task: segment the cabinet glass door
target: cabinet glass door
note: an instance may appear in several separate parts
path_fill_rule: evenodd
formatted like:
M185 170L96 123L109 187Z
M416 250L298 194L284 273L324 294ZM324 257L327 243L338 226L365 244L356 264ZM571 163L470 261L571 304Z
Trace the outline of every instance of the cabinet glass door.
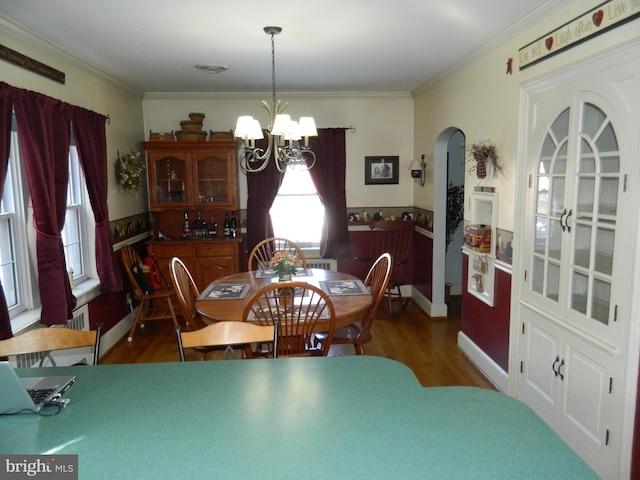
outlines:
M612 321L611 292L620 182L620 160L616 135L608 117L602 110L590 103L577 103L557 116L547 131L538 157L534 188L532 256L530 290L535 293L571 312L570 317L586 329L590 319L607 326Z
M187 173L186 158L177 158L177 156L164 156L157 158L153 157L155 177L151 194L155 196L155 202L159 204L187 204L187 191L189 180Z
M204 203L227 204L230 203L228 161L224 158L219 158L212 156L196 160L196 179L197 203Z
M595 106L587 103L582 106L578 135L580 140L577 155L577 187L575 211L575 230L572 237L573 247L573 256L571 266L571 294L570 308L605 325L610 323L610 301L614 248L617 218L617 205L620 171L618 145L614 129L604 112ZM571 219L567 217L567 223L571 223Z
M535 231L532 273L532 290L555 302L559 300L560 270L560 265L562 258L562 234L563 226L562 221L566 215L565 206L565 188L569 127L569 108L558 116L549 129L543 143L538 162L535 205Z

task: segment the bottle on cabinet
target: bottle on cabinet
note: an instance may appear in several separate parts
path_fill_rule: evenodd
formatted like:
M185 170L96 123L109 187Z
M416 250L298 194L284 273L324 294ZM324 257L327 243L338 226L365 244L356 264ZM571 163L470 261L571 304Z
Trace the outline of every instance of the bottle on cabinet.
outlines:
M183 238L188 238L191 234L191 227L187 211L184 212L183 229Z
M217 237L218 224L215 220L213 215L210 215L210 220L208 224L208 237L213 238Z
M208 229L206 221L202 219L201 212L197 210L197 218L193 222L192 228L193 230L193 235L198 238L203 238L207 235Z
M230 236L234 238L237 236L237 222L235 212L232 215L230 222Z
M223 227L223 232L225 237L229 237L231 234L230 220L227 212L225 212L224 222Z

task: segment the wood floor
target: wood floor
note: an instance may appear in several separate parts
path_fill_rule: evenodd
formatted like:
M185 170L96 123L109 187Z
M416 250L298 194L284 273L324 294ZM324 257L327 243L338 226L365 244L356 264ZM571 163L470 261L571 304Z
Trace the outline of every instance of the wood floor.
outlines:
M390 317L382 303L372 328L372 341L365 346L365 352L369 355L376 355L396 360L409 366L423 386L474 386L495 390L495 388L457 347L457 335L460 328L460 297L453 297L449 305L449 318L432 319L414 304L410 304L406 311L400 316ZM145 327L137 329L132 343L126 342L126 336L101 357L101 364L179 361L175 332L170 322L148 322ZM330 355L354 355L353 347L348 345L338 345L331 348ZM200 358L197 353L189 353L188 360L196 360ZM215 353L209 355L211 360L219 360L219 354Z

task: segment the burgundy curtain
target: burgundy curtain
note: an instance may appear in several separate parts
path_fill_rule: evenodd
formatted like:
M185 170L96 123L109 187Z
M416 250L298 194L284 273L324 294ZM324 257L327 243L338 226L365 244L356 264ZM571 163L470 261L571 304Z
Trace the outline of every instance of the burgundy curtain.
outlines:
M343 258L351 255L347 218L346 191L345 185L346 173L346 157L345 128L325 128L318 130L318 137L310 138L310 144L316 155L317 161L315 165L309 172L325 210L325 214L320 249L320 254L326 258Z
M12 116L12 96L13 88L5 83L0 82L0 153L1 157L0 166L0 199L2 195L8 165L10 146L11 120ZM13 336L5 297L2 285L0 282L0 340L9 338Z
M20 147L24 159L33 207L36 236L38 279L42 309L40 322L49 325L66 323L72 316L72 312L76 304L76 300L71 291L65 262L61 232L65 220L68 177L68 158L70 142L70 105L34 92L16 89L16 94L14 102Z
M106 116L77 107L71 107L71 113L76 145L81 165L84 170L88 192L95 219L95 243L97 271L101 284L101 292L114 292L123 290L122 280L117 262L112 248L107 201L107 154L105 128Z
M249 252L254 248L256 244L263 240L274 236L273 227L269 211L272 205L284 177L284 175L278 171L272 159L270 159L267 168L261 172L257 173L247 173L247 190L248 194L247 203L247 220L246 224L247 232L247 247ZM266 140L258 141L256 146L266 149Z

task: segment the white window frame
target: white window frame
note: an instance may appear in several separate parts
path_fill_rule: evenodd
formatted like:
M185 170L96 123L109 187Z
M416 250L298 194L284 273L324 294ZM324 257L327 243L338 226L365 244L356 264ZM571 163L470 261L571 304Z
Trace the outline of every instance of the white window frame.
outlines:
M308 170L287 169L281 186L270 210L274 231L274 236L287 238L299 244L308 257L314 256L314 252L319 252L325 209L321 202ZM298 206L308 205L311 196L317 198L317 203L311 200L315 211L301 210ZM316 236L306 239L304 234L314 230ZM295 191L296 186L302 186L309 189ZM299 176L292 181L292 175ZM301 180L300 175L308 177Z
M11 146L7 176L5 181L0 218L0 265L2 269L0 274L7 298L8 308L14 333L39 320L41 307L39 295L36 253L36 238L33 219L33 210L23 163L20 159L19 143L15 119L11 134ZM67 262L72 286L75 295L86 294L98 285L95 261L95 234L87 226L95 222L86 190L84 177L75 146L71 145L69 156L69 182L67 194L67 208L62 236L65 254L71 260ZM70 231L68 222L76 218L75 228ZM7 276L15 280L5 285ZM6 254L6 248L11 248L10 252Z

